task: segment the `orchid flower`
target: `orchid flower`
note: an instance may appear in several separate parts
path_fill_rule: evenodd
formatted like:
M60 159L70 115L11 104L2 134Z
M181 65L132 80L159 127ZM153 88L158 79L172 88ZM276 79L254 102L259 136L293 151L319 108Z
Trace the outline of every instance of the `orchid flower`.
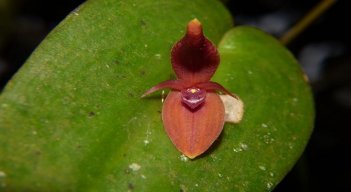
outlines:
M145 92L142 97L161 89L168 88L172 89L163 103L162 118L166 132L177 149L189 158L194 158L205 152L219 136L224 126L225 110L223 103L216 91L220 91L236 98L238 97L231 93L218 83L210 81L220 62L220 58L215 45L204 36L201 23L197 19L193 19L188 24L185 36L173 46L171 53L171 60L172 66L177 78L176 80L169 80L162 82Z

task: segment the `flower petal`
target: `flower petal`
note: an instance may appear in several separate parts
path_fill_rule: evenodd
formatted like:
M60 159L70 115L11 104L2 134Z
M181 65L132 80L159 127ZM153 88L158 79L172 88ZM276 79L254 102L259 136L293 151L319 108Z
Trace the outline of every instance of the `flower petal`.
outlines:
M170 88L176 90L181 90L185 88L186 86L185 82L184 82L180 80L168 80L163 82L162 82L154 86L144 93L141 97L144 97L152 93L161 89L168 88Z
M196 87L200 88L201 89L209 90L214 91L220 91L225 93L237 99L239 99L239 97L233 93L232 93L225 88L221 85L220 84L215 82L209 81L210 82L205 82L197 84Z
M209 81L215 72L218 66L220 59L216 48L214 44L209 41L204 35L202 29L201 24L196 18L188 23L187 30L186 34L181 40L176 43L172 49L171 55L171 59L172 65L177 77L188 82L192 84Z
M181 99L181 93L177 91L171 91L168 95L164 103L162 113L162 117L165 129L168 135L176 148L189 158L194 158L205 152L219 136L224 126L224 114L225 116L224 106L219 96L214 93L207 93L205 103L200 107L194 110L182 104Z

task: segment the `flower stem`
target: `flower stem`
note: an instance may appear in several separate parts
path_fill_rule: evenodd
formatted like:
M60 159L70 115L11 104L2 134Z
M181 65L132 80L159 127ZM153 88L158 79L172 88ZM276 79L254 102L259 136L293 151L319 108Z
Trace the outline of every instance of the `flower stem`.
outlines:
M316 19L322 14L330 8L337 0L323 0L313 8L297 23L280 38L280 42L281 40L282 44L286 45L288 44L293 40L302 32Z

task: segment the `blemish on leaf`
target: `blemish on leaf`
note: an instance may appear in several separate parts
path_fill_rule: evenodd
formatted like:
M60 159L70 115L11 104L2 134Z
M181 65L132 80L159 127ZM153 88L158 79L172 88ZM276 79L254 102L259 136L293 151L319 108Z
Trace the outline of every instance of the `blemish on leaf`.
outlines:
M143 141L143 142L145 146L149 144L151 141L150 137L152 134L150 127L150 124L147 125L146 135L145 133L146 137Z
M129 165L129 167L132 171L136 171L140 170L141 166L140 165L136 163L133 163Z
M273 183L269 182L267 182L266 186L267 190L271 190L273 186Z
M288 145L289 149L293 149L294 148L294 144L293 143L289 143Z
M235 152L240 152L248 150L248 145L244 143L239 143L239 146L238 147L234 147L233 150Z
M95 112L91 111L88 113L89 118L90 117L94 117L96 115Z
M138 119L135 115L134 117L133 117L127 121L127 123L123 126L127 126L132 123Z
M143 27L147 26L146 25L146 24L145 20L141 19L140 21L140 25Z
M181 184L180 186L180 190L178 191L183 192L187 192L187 189L185 185Z
M220 97L224 105L225 109L225 120L226 122L235 123L239 123L242 119L244 112L244 105L242 101L238 98L235 98L229 95L220 95Z
M309 77L305 74L307 73L303 73L303 78L306 83L309 83Z
M298 102L298 98L293 98L293 102L296 102L294 103Z
M130 174L130 169L128 168L127 167L124 171L125 174Z
M240 146L243 150L247 150L248 149L248 145L244 143L241 143L239 144Z
M79 15L78 11L79 12L80 7L78 7L72 11L72 13L73 15L78 16Z
M181 155L180 156L180 160L184 162L186 162L190 159L188 157L183 154Z
M210 156L214 162L215 161L218 160L217 156L213 154L210 155Z
M82 147L82 145L81 144L77 144L76 147L77 149L81 149Z
M269 126L267 124L263 123L260 125L264 128L267 128Z
M4 171L0 171L0 187L5 187L6 186L5 179L7 175L6 174Z
M275 140L271 135L271 134L269 131L267 134L263 135L263 139L264 143L269 144L273 143Z
M146 74L145 70L141 70L140 73L141 76L144 76Z
M2 179L6 177L6 173L2 171L0 171L0 179Z
M259 168L260 170L265 171L266 171L266 167L262 165L260 165Z
M120 61L119 60L115 60L114 59L113 64L118 65L120 64Z
M32 153L36 156L39 156L43 153L39 150L36 150Z
M121 76L121 74L117 74L116 78L117 77L119 79L127 79L127 76L122 74Z
M156 59L161 59L161 54L158 53L154 55Z
M132 183L128 183L128 190L131 191L134 189L134 185Z

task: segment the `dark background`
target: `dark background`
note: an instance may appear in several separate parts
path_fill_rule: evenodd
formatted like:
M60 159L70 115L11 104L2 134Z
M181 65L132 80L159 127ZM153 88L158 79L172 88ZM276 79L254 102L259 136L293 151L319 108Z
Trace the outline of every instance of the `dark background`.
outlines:
M294 168L274 191L279 192L312 191L325 191L342 192L351 191L351 160L350 156L351 146L351 128L350 124L351 116L351 56L350 52L351 40L351 29L349 28L351 16L350 1L340 0L320 17L306 30L287 46L298 59L310 79L314 94L316 111L315 128L305 152ZM34 49L59 22L84 0L0 0L0 90L25 61ZM288 29L300 19L313 7L321 1L315 0L223 0L234 16L236 25L254 25L278 37L285 33Z

